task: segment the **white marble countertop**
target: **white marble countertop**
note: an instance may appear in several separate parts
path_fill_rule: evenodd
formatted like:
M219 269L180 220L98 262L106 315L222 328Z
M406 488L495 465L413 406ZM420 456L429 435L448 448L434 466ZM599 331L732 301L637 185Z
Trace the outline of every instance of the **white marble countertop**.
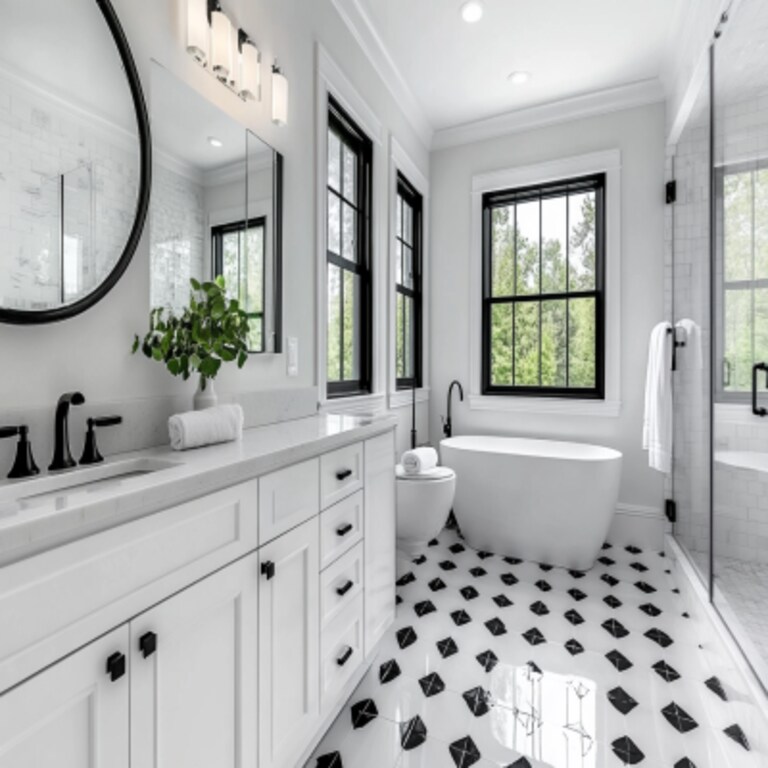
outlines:
M33 484L41 485L38 479L0 482L0 567L63 544L179 504L393 429L396 421L390 417L363 417L327 414L245 430L240 441L177 452L166 446L110 457L106 462L113 463L143 459L174 464L159 471L129 476L104 484L94 483L92 487L52 493L31 501L23 500L35 492ZM72 469L66 474L87 473L88 469Z

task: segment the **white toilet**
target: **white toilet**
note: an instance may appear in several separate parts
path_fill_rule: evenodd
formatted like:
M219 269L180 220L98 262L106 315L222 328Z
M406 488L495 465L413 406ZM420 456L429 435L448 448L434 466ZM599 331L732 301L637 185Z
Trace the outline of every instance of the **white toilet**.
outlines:
M446 467L438 467L419 474L411 475L405 473L402 465L397 465L396 470L397 504L397 547L407 555L417 554L443 529L453 505L456 480L454 471Z

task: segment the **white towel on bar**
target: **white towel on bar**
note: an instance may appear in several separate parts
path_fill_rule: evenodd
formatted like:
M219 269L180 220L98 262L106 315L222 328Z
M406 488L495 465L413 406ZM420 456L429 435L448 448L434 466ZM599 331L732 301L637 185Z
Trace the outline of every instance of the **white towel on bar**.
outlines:
M238 440L242 436L243 422L243 411L239 404L217 406L197 411L187 412L171 416L168 421L169 434L172 449L177 451L190 449L207 445Z
M650 336L645 397L645 410L643 430L643 448L648 451L649 467L668 474L671 470L672 454L673 414L671 370L673 342L670 323L663 322L655 326Z
M438 462L438 455L436 449L426 446L406 451L402 456L401 463L406 474L410 475L419 474L435 468Z
M702 344L701 337L701 328L696 322L688 318L684 318L677 323L677 328L682 329L682 339L677 339L680 341L685 341L685 347L679 348L677 357L678 365L682 362L685 369L692 370L701 370L703 366Z

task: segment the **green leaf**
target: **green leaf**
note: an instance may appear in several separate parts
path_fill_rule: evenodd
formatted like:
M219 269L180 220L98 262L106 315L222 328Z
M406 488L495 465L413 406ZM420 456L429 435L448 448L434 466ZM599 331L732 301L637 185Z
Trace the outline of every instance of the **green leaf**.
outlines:
M194 278L190 278L190 282L191 286L195 291L199 291L201 289L201 285L199 281L198 280Z
M134 354L138 351L140 345L140 341L139 337L136 333L134 336L134 340L131 349L131 353Z
M222 361L212 356L201 361L199 368L199 372L204 376L208 378L214 378L218 372Z
M240 369L244 366L248 359L248 354L246 350L241 350L238 355L237 365Z
M162 350L159 346L154 346L151 353L153 359L160 361L162 360L164 356Z
M178 358L172 358L167 361L166 366L168 370L172 375L177 376L181 371L181 366L180 362Z

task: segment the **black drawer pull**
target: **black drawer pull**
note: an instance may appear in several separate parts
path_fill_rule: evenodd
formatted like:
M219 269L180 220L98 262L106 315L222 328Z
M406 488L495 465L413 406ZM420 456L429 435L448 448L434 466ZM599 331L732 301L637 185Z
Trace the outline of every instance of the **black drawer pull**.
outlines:
M344 666L352 655L354 650L350 647L347 647L346 651L336 660L339 666Z
M119 652L116 652L109 656L106 663L106 671L109 676L111 681L114 682L118 680L126 674L126 659L125 655Z
M275 575L275 566L274 562L270 561L266 561L261 564L261 573L266 576L266 580L271 580Z
M335 590L339 596L344 596L354 585L354 581L348 580L345 584Z
M353 528L352 524L347 523L343 525L336 529L337 535L341 537L346 536Z
M139 648L142 654L145 659L149 657L155 653L157 649L157 635L153 632L150 631L141 636L139 640Z
M336 477L338 481L343 481L349 477L353 474L353 470L349 469L343 469L345 470L340 470L336 472Z

